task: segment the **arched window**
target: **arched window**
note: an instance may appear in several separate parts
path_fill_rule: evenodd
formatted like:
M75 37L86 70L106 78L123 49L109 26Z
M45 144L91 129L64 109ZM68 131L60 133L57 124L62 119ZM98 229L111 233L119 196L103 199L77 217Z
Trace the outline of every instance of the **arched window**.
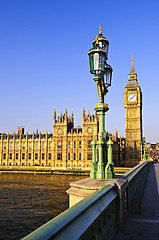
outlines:
M88 128L88 133L92 133L92 128Z
M62 141L60 141L62 140L58 141L58 148L61 149L62 147Z
M91 148L91 141L89 139L87 142L87 148Z

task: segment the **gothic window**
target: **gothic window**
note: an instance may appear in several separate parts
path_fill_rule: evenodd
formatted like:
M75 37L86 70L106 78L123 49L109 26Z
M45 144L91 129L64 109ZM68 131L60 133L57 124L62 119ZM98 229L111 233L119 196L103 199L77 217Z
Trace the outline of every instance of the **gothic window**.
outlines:
M18 153L16 153L16 159L18 159Z
M79 153L79 160L81 160L81 153Z
M29 153L29 159L31 159L31 153Z
M22 159L25 159L25 153L22 153Z
M132 117L132 113L130 109L128 112L128 117L131 118Z
M45 149L45 144L46 143L42 142L42 149Z
M42 154L42 160L44 160L44 158L45 154L43 152Z
M81 141L79 141L79 148L81 148Z
M91 148L91 141L89 139L87 142L87 148Z
M130 120L128 123L128 127L131 128L132 128L132 122Z
M62 160L62 153L57 153L57 160Z
M13 146L12 142L11 144L10 142L10 150L12 150Z
M6 159L6 153L3 154L3 159Z
M12 154L11 152L9 158L12 159Z
M68 160L70 160L70 153L68 153Z
M62 141L58 141L58 148L61 149L62 147Z
M51 160L51 153L49 153L49 160Z
M38 159L38 153L35 153L35 159Z
M17 143L16 146L16 150L20 149L19 148L19 143Z
M74 141L74 150L76 147L76 141Z
M5 142L4 145L4 151L6 148L7 144Z
M92 153L87 153L87 160L92 160Z
M50 141L49 143L49 149L53 148L52 147L52 145Z
M60 135L62 132L62 131L59 127L58 132Z
M36 141L35 145L35 149L38 150L38 143Z
M25 143L23 143L22 148L25 149Z
M70 148L71 147L70 140L68 143L68 148Z
M74 153L74 160L76 160L76 153Z
M88 128L88 133L92 133L92 128Z
M133 116L135 119L136 115L136 110L134 108L133 112Z
M31 149L31 142L29 142L29 149Z

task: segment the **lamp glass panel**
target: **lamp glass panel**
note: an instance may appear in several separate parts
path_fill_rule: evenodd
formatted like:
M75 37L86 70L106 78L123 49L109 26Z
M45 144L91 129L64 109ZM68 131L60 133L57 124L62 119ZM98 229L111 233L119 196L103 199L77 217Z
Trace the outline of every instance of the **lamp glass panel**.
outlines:
M105 59L105 57L103 53L100 53L99 64L99 70L104 71Z
M108 59L108 52L109 44L106 43L106 48L105 49L107 57Z
M112 72L109 68L108 70L107 68L105 76L105 79L106 83L105 81L106 85L107 86L111 86L111 80Z
M90 54L90 59L89 57L90 61L90 71L91 73L94 69L93 58L93 54Z
M99 47L102 48L103 48L103 46L102 41L99 41Z
M99 70L99 53L94 53L94 70L97 71Z
M106 42L102 42L102 49L106 51Z

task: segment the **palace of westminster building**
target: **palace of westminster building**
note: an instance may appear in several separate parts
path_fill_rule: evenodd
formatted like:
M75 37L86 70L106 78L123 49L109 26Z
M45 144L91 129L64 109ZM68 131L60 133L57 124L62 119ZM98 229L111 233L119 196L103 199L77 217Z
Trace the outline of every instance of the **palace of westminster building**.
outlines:
M99 120L98 119L98 114L90 115L89 111L87 115L84 108L83 110L82 117L82 128L80 127L74 128L74 117L72 112L69 117L66 109L64 114L56 117L56 112L54 109L53 120L53 133L47 133L43 134L42 132L30 134L24 132L24 127L19 127L17 133L10 134L0 133L0 166L37 166L52 167L53 170L65 170L69 169L82 170L91 170L92 150L91 143L93 139L97 140ZM113 146L113 161L115 166L133 166L139 163L142 159L142 92L137 80L137 75L133 65L133 59L132 64L127 85L126 84L124 95L125 117L125 138L119 137L117 131L116 131L115 135L105 133L108 140L110 135L114 143Z

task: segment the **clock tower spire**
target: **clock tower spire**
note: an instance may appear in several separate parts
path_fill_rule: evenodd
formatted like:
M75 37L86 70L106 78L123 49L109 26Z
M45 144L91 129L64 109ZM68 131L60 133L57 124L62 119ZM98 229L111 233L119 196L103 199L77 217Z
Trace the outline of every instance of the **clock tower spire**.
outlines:
M132 58L132 63L131 68L129 74L128 82L125 88L124 96L125 116L125 128L126 148L126 156L125 165L130 166L134 166L139 163L142 158L142 92L139 84L137 78L137 74L135 70L133 60L133 55Z

